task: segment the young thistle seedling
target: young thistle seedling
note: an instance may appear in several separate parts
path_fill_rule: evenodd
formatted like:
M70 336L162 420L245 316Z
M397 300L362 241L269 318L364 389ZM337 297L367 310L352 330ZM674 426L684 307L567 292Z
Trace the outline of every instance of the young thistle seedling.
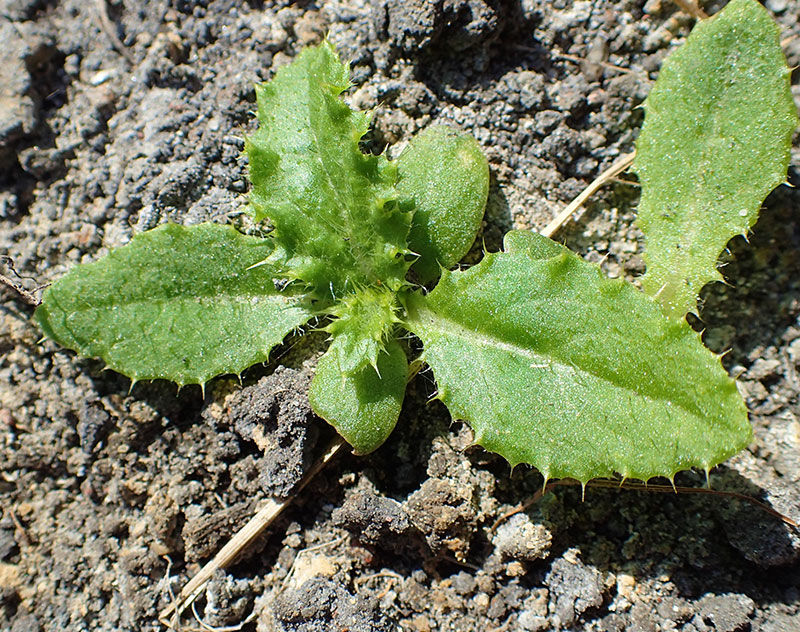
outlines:
M134 381L162 378L193 385L263 362L288 333L318 321L330 335L330 346L320 359L310 390L310 403L361 455L380 447L398 421L409 371L408 351L401 341L411 332L424 343L420 359L433 369L440 399L455 417L471 424L478 444L505 457L511 464L530 463L547 478L574 478L583 483L597 477L652 478L695 467L707 470L744 447L752 437L746 409L734 383L687 323L626 281L606 279L598 268L545 237L520 230L506 234L503 252L487 253L480 263L464 271L448 271L467 253L479 229L488 191L488 163L472 137L438 126L417 135L397 160L361 153L358 142L368 130L369 115L352 111L339 97L349 86L349 72L328 42L305 51L256 90L259 127L246 143L252 186L250 208L255 221L269 220L273 231L265 238L246 236L227 226L208 224L189 227L166 225L141 234L97 263L79 266L48 290L35 316L50 337L84 355L98 357ZM734 0L729 18L721 15L704 27L705 37L725 42L716 54L730 55L742 29L767 29L766 46L778 47L775 27L754 0ZM721 125L719 133L748 144L744 136ZM703 150L703 160L714 162L713 147ZM434 284L429 294L419 283ZM648 101L648 118L657 101ZM739 168L727 161L719 169ZM738 69L748 60L736 57Z

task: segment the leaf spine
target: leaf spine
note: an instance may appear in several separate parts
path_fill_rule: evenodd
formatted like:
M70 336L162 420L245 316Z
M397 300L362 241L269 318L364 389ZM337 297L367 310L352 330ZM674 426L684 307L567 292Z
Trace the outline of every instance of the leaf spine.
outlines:
M677 490L674 479L675 473L672 473L668 478L669 481L672 487L675 494L677 495Z

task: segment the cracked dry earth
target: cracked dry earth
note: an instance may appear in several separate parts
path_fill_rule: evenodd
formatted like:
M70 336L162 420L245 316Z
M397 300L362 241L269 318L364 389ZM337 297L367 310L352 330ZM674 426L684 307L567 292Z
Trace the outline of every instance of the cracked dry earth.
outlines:
M352 64L354 86L346 97L355 107L376 109L372 143L393 155L414 132L437 121L474 133L490 160L493 188L480 242L495 250L508 227L540 229L600 171L631 150L642 121L641 104L665 56L684 39L694 21L668 0L516 0L156 1L2 0L0 9L0 253L11 257L28 290L57 278L78 262L94 260L139 232L164 222L231 221L243 227L247 185L242 138L253 126L254 84L326 34ZM541 476L472 447L470 431L429 398L435 387L425 372L412 384L398 427L386 445L369 457L341 456L321 472L237 564L215 575L179 628L275 631L579 631L790 632L800 629L800 536L767 513L729 498L599 489L560 488L492 530L495 520L542 487ZM162 383L129 385L128 381L41 339L28 306L2 290L0 341L0 631L158 630L157 613L266 498L287 496L330 438L330 430L308 410L306 389L322 337L287 341L270 366L252 368L240 383L221 377L201 391ZM746 394L756 438L748 449L712 473L713 488L753 494L785 514L800 517L800 189L781 188L770 196L750 239L731 242L724 270L731 284L706 287L702 315L707 345L721 353ZM559 238L613 276L642 274L641 236L633 224L638 191L618 181L604 188ZM781 25L789 65L800 66L800 1L767 0L766 5ZM800 185L800 145L795 141L790 181ZM703 476L685 472L678 484L702 486ZM709 14L725 2L702 2Z

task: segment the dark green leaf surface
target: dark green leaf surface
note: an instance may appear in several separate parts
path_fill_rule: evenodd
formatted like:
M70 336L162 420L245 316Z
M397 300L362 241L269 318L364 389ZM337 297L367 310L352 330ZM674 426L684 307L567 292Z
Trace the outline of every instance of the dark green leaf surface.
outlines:
M309 400L315 413L330 423L353 448L356 454L366 454L380 447L392 431L399 417L405 392L408 369L406 356L401 346L395 341L389 341L377 356L377 366L365 365L353 372L347 371L353 361L335 341L319 361L309 392Z
M276 251L273 256L291 278L298 278L310 286L316 297L331 300L353 292L359 287L380 284L395 290L402 287L409 264L406 240L412 216L398 209L394 187L397 178L396 167L381 156L366 155L359 150L359 141L368 129L369 115L354 112L341 100L340 94L349 87L349 71L327 41L318 47L305 49L292 64L278 70L273 80L256 88L259 128L246 144L250 162L251 204L257 221L268 217L275 226Z
M414 137L397 161L399 178L398 191L401 202L413 202L414 214L409 239L410 248L421 256L412 265L424 283L439 277L441 267L451 268L465 256L474 242L484 214L489 188L489 172L487 160L476 140L470 135L442 126L434 126L424 130Z
M544 237L530 233L511 232L505 237L506 253L489 254L480 264L466 271L445 274L433 292L427 296L409 294L407 326L424 341L424 360L433 368L441 398L455 417L470 422L479 444L506 457L512 464L530 463L547 477L569 477L582 481L617 474L645 480L693 467L709 468L734 454L749 442L751 434L744 403L716 356L703 346L698 335L686 323L668 320L654 301L623 281L606 279L597 268Z
M719 255L731 238L745 233L755 223L761 203L773 188L786 180L792 134L797 125L797 115L790 89L790 75L779 43L780 29L756 0L733 0L716 16L698 23L684 45L669 55L645 103L646 118L637 145L635 168L642 186L638 223L646 237L647 270L642 282L645 292L658 297L667 313L677 318L696 308L696 299L704 284L722 278L715 266Z
M165 378L181 384L202 383L224 372L237 374L253 364L267 360L270 350L289 332L305 323L312 315L293 294L276 291L269 266L249 267L264 260L271 252L270 242L242 235L229 226L206 224L190 227L166 225L136 236L129 245L118 249L96 263L76 267L47 290L35 316L48 336L85 356L102 358L109 367L135 380Z

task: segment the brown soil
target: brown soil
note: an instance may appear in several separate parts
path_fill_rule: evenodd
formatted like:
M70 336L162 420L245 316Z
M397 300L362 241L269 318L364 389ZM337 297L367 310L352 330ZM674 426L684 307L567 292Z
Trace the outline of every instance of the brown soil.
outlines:
M4 0L0 9L0 253L10 256L29 290L58 278L78 262L90 261L160 222L240 221L248 187L241 139L253 128L254 84L326 34L353 65L352 105L375 110L374 144L396 154L402 141L433 122L446 122L475 134L490 160L493 184L481 243L496 250L507 228L540 228L596 175L632 147L643 117L641 104L666 54L685 37L693 21L665 0L571 2L535 0L347 0L311 2ZM240 562L215 577L181 625L285 631L570 630L794 631L800 629L800 537L773 517L744 503L722 498L611 490L560 488L492 533L494 520L541 487L541 476L470 446L471 433L436 403L425 405L434 385L424 372L412 385L397 429L385 446L369 457L342 456L324 470ZM331 431L307 409L306 388L322 336L287 341L270 366L252 368L242 382L216 379L203 397L198 389L129 382L40 338L29 307L3 289L0 341L0 630L157 630L157 612L269 495L289 495L304 470L320 453ZM752 446L712 474L712 487L755 494L779 510L800 518L800 189L782 188L771 195L749 241L733 240L724 270L732 285L714 284L704 292L705 339L741 382L756 433ZM613 276L641 274L641 235L633 224L637 189L618 182L604 189L561 239ZM800 0L766 0L784 32L789 65L800 66ZM796 142L790 180L800 186L800 145ZM702 486L703 476L684 472L677 483ZM725 2L703 2L710 14Z

